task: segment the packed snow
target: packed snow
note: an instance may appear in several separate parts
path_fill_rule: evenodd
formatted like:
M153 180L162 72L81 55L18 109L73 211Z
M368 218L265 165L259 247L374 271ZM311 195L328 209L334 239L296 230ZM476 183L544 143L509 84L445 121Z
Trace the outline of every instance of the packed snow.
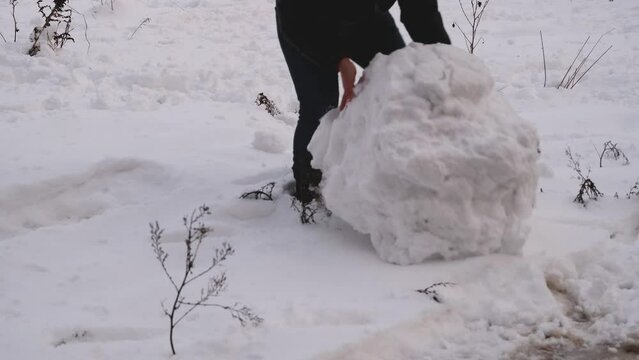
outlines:
M86 16L87 32L82 17L74 13L73 38L63 49L27 57L29 31L42 20L33 1L17 1L18 41L13 43L13 19L8 2L0 6L0 62L0 359L219 359L223 360L382 359L492 360L499 359L635 360L639 351L639 198L631 192L639 176L639 8L636 0L514 0L489 2L479 33L482 39L476 53L494 79L494 89L521 118L535 126L540 142L535 206L529 221L530 232L520 255L494 254L447 261L429 260L410 266L395 266L379 259L368 235L356 231L336 214L311 225L302 225L282 185L291 180L291 146L298 102L276 37L273 0L141 0L111 1L73 0L70 5ZM156 220L165 228L163 245L169 255L167 267L174 276L184 270L184 216L205 202L213 213L203 221L213 229L201 248L201 259L209 258L223 241L237 250L215 273L226 272L229 287L214 300L222 304L244 303L265 319L260 327L242 327L224 311L205 307L193 312L175 329L177 355L172 357L168 342L169 326L160 304L170 301L173 291L150 247L148 223ZM588 35L591 44L606 32L593 56L614 45L573 90L555 89ZM582 204L573 203L580 181L564 155L568 146L605 197ZM463 37L451 23L465 24L457 0L438 2L454 46L463 49ZM240 195L274 181L273 201L239 199ZM605 156L599 168L600 152L609 139L624 151L630 162ZM254 103L260 92L275 102L283 114L273 117ZM546 88L539 31L543 31L547 68ZM203 279L186 292L195 297L208 283ZM391 12L399 20L398 7Z
M448 259L501 252L512 254L520 254L528 232L526 221L533 210L537 181L538 138L534 126L520 118L494 89L492 77L479 59L459 49L443 45L430 46L413 44L388 56L378 55L367 69L356 97L343 112L334 111L324 118L309 147L314 157L312 165L324 171L322 191L327 208L362 233L369 234L380 257L389 262L406 265L437 257Z

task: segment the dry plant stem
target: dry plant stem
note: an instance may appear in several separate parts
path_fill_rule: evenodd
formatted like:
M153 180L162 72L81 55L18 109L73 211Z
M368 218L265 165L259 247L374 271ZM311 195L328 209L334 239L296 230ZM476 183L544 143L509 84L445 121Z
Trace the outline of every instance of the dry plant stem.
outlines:
M72 11L77 13L81 15L85 24L85 30L84 34L88 45L87 50L87 54L89 54L91 47L91 43L88 36L88 24L86 20L86 18L84 14L78 11L69 5L68 6Z
M470 27L470 39L461 27L457 26L459 30L464 37L467 49L471 54L473 54L481 38L477 38L477 32L484 14L486 8L490 1L491 0L487 0L483 3L478 0L471 0L471 10L472 20L463 5L462 0L459 0L459 4L463 14L466 20Z
M566 86L570 85L574 83L574 81L579 72L583 66L590 57L593 52L605 35L606 35L612 31L613 30L609 30L609 31L601 35L600 37L595 43L588 53L581 62L572 75L566 85ZM575 86L573 84L572 86L571 88Z
M610 51L612 47L612 45L608 47L606 51L599 56L593 63L593 64L588 67L586 71L583 72L581 76L577 79L571 87L571 89L575 87L586 74L596 65L598 61Z
M18 41L17 40L17 33L19 30L17 26L17 22L15 14L15 10L18 0L10 0L10 4L12 7L12 15L14 23L14 42Z
M639 177L626 195L627 199L631 199L632 196L639 196Z
M565 153L568 158L568 166L576 172L580 181L585 181L588 176L584 176L581 170L580 165L579 156L578 154L574 156L573 155L570 147L568 147L565 151Z
M426 289L416 290L416 292L421 293L425 295L428 295L434 301L438 303L442 302L437 291L437 288L442 287L448 287L457 285L455 283L447 282L440 282L431 285L425 288Z
M5 44L7 42L6 39L2 33L0 31L0 37L4 40Z
M577 75L586 62L590 57L590 56L595 49L599 44L600 43L604 36L608 35L613 30L608 30L599 37L586 56L581 62L575 71L575 72L572 77L568 83L569 84L573 83Z
M593 143L593 145L598 155L600 160L599 164L601 169L603 166L603 160L606 156L615 160L619 160L622 157L624 161L623 165L627 165L630 163L628 158L622 150L618 148L618 144L614 143L609 140L604 143L604 147L602 152L600 153L597 148Z
M175 297L170 308L162 306L164 313L169 319L170 325L169 340L172 352L175 356L174 334L176 326L199 306L206 306L222 308L230 312L232 317L240 322L243 326L248 323L258 325L262 322L261 318L253 313L251 309L245 306L229 306L217 304L211 304L207 302L211 297L217 297L226 287L227 278L225 272L209 278L208 285L200 290L200 296L192 301L187 301L183 294L186 286L208 273L234 253L234 249L227 243L223 243L220 248L217 248L207 267L203 271L195 272L196 264L201 244L211 230L202 223L202 218L211 213L207 205L202 205L188 216L183 217L183 224L187 233L184 242L186 249L186 254L184 268L184 273L178 281L172 277L167 268L166 263L168 255L164 250L161 243L163 231L157 222L150 224L151 244L157 259L175 291ZM182 306L188 307L184 310Z
M540 31L541 43L543 60L544 72L544 82L543 86L546 87L547 83L547 70L546 61L544 44L542 31Z
M151 19L147 17L148 18L143 19L141 23L139 25L130 36L129 39L130 40L132 39L137 32L139 30L144 26L148 24L151 20Z
M576 62L579 56L587 44L590 38L590 36L589 36L584 43L575 57L573 61L567 70L564 76L559 84L557 85L557 89L558 89L564 85L564 81L565 81L572 68Z
M561 81L557 86L557 90L561 87L568 89L573 89L594 66L608 53L612 46L608 47L585 71L581 71L603 38L613 30L609 30L609 31L601 35L588 52L574 69L573 68L578 59L583 52L590 39L590 35L586 40L580 49Z
M273 201L273 195L272 193L276 182L271 182L254 191L244 193L239 197L242 199L249 199Z

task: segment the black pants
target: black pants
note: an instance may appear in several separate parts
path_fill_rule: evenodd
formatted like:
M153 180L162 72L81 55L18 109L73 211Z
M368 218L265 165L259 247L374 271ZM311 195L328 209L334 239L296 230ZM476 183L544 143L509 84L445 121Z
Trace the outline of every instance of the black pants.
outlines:
M293 169L295 177L299 181L298 174L310 169L310 163L312 156L307 149L309 143L319 124L319 119L331 109L337 107L339 98L338 76L336 68L324 68L307 59L283 36L282 31L278 25L278 34L281 47L291 75L300 105L298 121L294 137L293 160ZM355 24L352 38L348 40L350 57L359 65L365 68L377 53L389 54L398 49L403 48L405 44L391 15L387 12L359 24Z

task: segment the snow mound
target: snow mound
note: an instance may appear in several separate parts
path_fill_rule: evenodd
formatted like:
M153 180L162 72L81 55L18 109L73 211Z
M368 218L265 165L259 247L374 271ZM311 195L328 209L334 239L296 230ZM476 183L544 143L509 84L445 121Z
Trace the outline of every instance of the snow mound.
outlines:
M370 234L372 242L380 257L389 262L401 264L417 263L432 257L454 258L499 252L514 254L521 252L528 230L526 222L533 208L537 179L538 139L536 129L520 118L493 88L493 81L488 71L477 58L451 46L413 44L388 56L377 56L366 71L365 80L358 86L357 96L343 112L332 111L324 117L309 147L314 157L313 166L324 171L323 193L328 208L360 232Z

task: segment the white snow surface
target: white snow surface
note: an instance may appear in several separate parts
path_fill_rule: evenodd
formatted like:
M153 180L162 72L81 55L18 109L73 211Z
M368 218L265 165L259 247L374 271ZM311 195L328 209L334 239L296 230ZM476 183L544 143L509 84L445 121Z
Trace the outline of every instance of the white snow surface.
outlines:
M373 245L382 259L394 263L406 265L437 257L449 259L494 253L520 254L528 232L526 221L532 212L537 184L538 139L536 129L529 123L520 118L495 90L493 80L488 70L477 57L451 46L413 44L388 56L378 55L366 70L363 83L358 86L357 95L343 112L335 111L324 117L309 147L314 157L313 166L324 171L322 190L327 208L359 231L370 235Z
M494 88L517 113L538 128L541 149L536 204L530 219L530 233L521 255L494 254L447 261L431 260L409 266L395 266L379 259L369 239L335 216L302 226L282 185L291 179L291 148L298 103L276 36L273 0L116 0L112 1L74 0L70 4L85 16L90 49L84 35L84 19L74 13L72 34L76 40L55 51L46 47L35 57L27 56L29 30L42 22L33 1L17 1L18 41L13 43L13 16L8 2L0 7L0 63L0 359L271 360L339 359L394 360L492 360L497 359L636 360L639 346L639 196L627 195L639 177L639 7L636 0L514 0L489 2L479 33L483 40L476 52L494 78ZM168 321L160 305L170 302L174 291L150 248L148 223L156 220L165 228L163 245L169 256L166 269L176 277L184 271L184 216L205 202L213 213L202 220L213 229L200 248L197 269L203 269L221 242L229 242L237 251L214 271L227 273L228 287L214 302L247 305L265 319L260 327L242 327L223 310L203 307L189 314L175 330L176 356L170 356ZM597 57L609 44L614 46L572 91L555 88L588 35L592 42L609 31L592 55ZM606 196L583 205L573 203L580 181L566 163L566 147L579 156L581 166ZM454 46L463 47L462 34L450 24L466 22L457 1L438 2ZM257 189L274 180L273 202L238 199L241 193ZM625 152L631 163L605 157L600 168L598 152L609 139ZM274 118L254 104L257 94L264 92L283 113ZM547 64L547 87L544 78L539 30L543 31ZM197 297L208 279L190 284L186 296ZM442 282L450 284L431 287L429 295L414 291ZM131 35L147 17L149 22Z

